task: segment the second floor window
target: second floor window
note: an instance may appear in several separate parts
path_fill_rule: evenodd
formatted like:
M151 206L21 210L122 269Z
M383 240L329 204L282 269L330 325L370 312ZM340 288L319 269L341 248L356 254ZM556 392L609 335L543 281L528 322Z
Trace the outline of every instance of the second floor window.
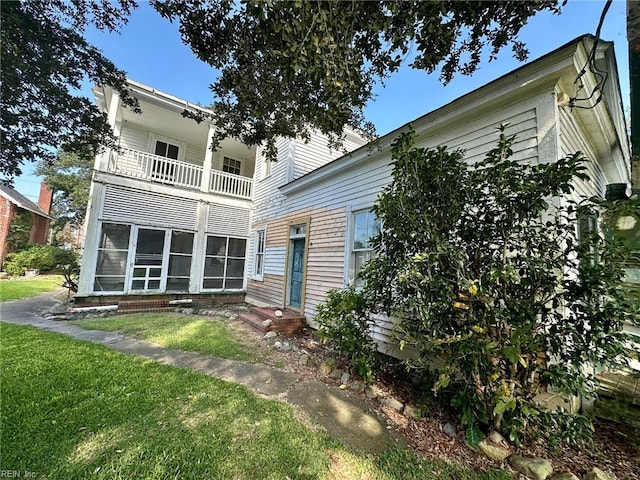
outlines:
M171 162L155 158L153 160L152 167L153 179L164 181L173 181L175 165ZM163 141L157 140L155 144L155 155L159 157L164 157L168 159L177 160L179 155L179 146Z
M236 175L241 175L241 161L227 157L223 157L223 164L222 171L228 173Z
M178 159L179 151L179 147L176 145L161 141L156 141L155 151L155 155L156 155L176 160Z

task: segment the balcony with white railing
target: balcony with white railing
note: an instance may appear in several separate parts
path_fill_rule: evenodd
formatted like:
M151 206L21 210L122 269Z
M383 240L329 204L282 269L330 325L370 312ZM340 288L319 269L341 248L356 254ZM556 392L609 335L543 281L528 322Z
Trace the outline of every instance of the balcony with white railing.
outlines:
M204 170L201 166L141 151L126 148L122 148L119 152L111 151L107 168L107 172L132 178L186 188L202 190L210 193L227 195L247 199L251 199L253 179L212 169L208 178L205 178ZM203 181L206 182L203 189Z

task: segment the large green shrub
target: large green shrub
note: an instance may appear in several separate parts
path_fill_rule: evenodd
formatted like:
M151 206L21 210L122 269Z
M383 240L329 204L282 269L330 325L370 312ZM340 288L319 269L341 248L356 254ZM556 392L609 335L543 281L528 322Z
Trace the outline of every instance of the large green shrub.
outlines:
M36 269L43 273L52 272L63 273L67 270L74 271L78 263L78 256L76 252L49 245L43 245L35 244L21 251L8 254L3 264L3 268L8 274L16 276L23 275L27 269Z
M370 327L374 324L366 303L354 286L350 286L343 290L333 290L329 292L325 303L318 305L315 319L319 325L318 333L324 341L330 340L351 364L354 373L363 377L366 381L370 382L374 380L380 368L380 355L377 350L377 346L370 336Z
M365 286L359 294L367 312L382 313L396 318L400 347L411 346L418 354L406 364L435 378L432 391L458 408L470 442L474 445L488 429L498 429L518 443L523 433L536 430L574 441L581 435L579 425L591 426L586 417L559 419L568 412L547 413L533 398L548 385L570 395L593 396L594 384L593 371L586 367L620 362L625 336L620 329L629 316L617 282L623 277L620 261L622 251L611 236L602 235L596 230L577 232L578 219L601 217L614 205L583 198L579 203L567 199L575 179L586 179L583 156L576 154L549 164L531 165L511 160L514 137L507 137L501 128L499 143L482 161L468 166L461 151L448 152L444 146L433 149L415 148L413 132L403 133L392 146L393 180L377 199L374 211L384 227L373 243L377 255L366 267L363 276ZM343 312L360 323L359 312Z

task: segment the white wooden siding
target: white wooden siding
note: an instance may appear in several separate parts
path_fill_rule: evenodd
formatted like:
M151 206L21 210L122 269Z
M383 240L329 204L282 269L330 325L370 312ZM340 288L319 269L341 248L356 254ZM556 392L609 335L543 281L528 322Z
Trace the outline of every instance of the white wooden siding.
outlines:
M607 181L596 154L592 146L573 115L561 108L559 112L560 136L560 156L565 157L579 151L590 161L585 165L591 181L576 180L574 184L576 185L575 196L588 196L598 195L604 198Z
M209 206L206 229L207 233L216 234L224 236L242 237L246 238L249 234L250 210L212 203Z
M365 143L364 141L358 142L357 137L350 135L344 143L341 149L330 149L328 146L328 137L318 132L313 135L307 144L301 140L295 140L294 153L293 176L291 180L298 178L311 171L327 163L344 155L346 152L354 150Z
M297 212L307 214L311 211L310 241L305 299L305 316L313 326L317 305L325 300L328 289L344 287L346 221L349 208L361 208L373 205L379 193L391 181L390 151L386 150L382 152L372 152L370 156L343 173L319 179L307 188L289 195L280 210L290 217ZM447 145L450 150L463 149L466 153L465 159L470 163L483 159L487 152L496 146L499 135L497 128L499 124L507 124L506 135L517 134L517 139L513 147L515 160L536 163L538 159L538 113L535 107L535 100L528 99L507 109L498 109L482 115L469 117L453 125L449 124L436 129L428 130L418 138L417 146L428 147ZM388 349L396 349L392 337L393 322L389 320L382 322L374 328L374 338Z
M197 201L183 198L112 185L107 185L105 191L105 199L101 219L120 222L167 227L176 229L197 230Z
M286 247L282 246L276 247L265 247L264 274L284 276L285 272L285 267Z
M147 152L148 150L148 145L149 131L138 126L126 123L122 125L119 139L119 143L121 147L133 149L140 151Z

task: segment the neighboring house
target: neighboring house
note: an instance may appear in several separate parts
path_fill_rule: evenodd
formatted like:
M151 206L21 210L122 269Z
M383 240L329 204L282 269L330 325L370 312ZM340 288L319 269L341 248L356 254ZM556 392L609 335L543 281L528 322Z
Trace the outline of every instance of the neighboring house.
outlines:
M38 203L33 202L15 190L7 186L0 184L0 268L11 246L9 240L19 221L22 228L29 228L27 244L47 244L51 217L49 215L52 204L53 192L42 182L40 189Z
M278 161L275 175L271 173L271 162L264 161L255 147L248 147L233 139L224 140L215 152L209 147L214 128L205 121L199 124L180 115L185 109L207 113L206 109L130 80L130 90L139 101L143 114L136 114L122 107L116 91L98 86L94 91L98 103L119 139L119 148L96 157L85 227L86 234L77 301L106 301L106 297L141 295L187 296L234 295L244 300L247 275L246 268L254 189L262 191L267 184L271 189L340 156L341 152L331 151L317 137L308 145L292 140L280 142L281 151L288 153ZM300 155L300 161L294 164L292 157L294 150ZM365 142L357 139L353 149ZM284 177L278 174L283 168L288 172Z
M465 149L468 162L478 161L496 144L498 124L506 124L506 134L517 134L513 158L518 161L536 163L551 162L580 150L590 161L587 166L592 182L576 181L575 195L598 195L604 198L609 184L628 184L630 177L630 154L612 43L600 41L595 51L596 65L609 75L603 89L603 100L596 104L597 95L580 105L593 108L570 108L559 104L574 93L574 81L585 66L594 42L593 36L583 36L544 56L410 123L418 134L417 146L432 147L443 144L452 149ZM255 188L251 251L248 264L247 302L260 306L286 307L303 313L311 324L318 304L324 301L328 290L341 288L350 282L357 282L357 274L372 254L368 240L378 226L370 211L380 190L391 181L390 144L407 125L380 138L375 147L368 145L303 175L292 175L279 163L272 167L274 179L268 186ZM387 345L393 325L389 319L380 319L375 332L376 341ZM581 79L589 93L598 81L588 69ZM294 165L301 161L294 151Z

